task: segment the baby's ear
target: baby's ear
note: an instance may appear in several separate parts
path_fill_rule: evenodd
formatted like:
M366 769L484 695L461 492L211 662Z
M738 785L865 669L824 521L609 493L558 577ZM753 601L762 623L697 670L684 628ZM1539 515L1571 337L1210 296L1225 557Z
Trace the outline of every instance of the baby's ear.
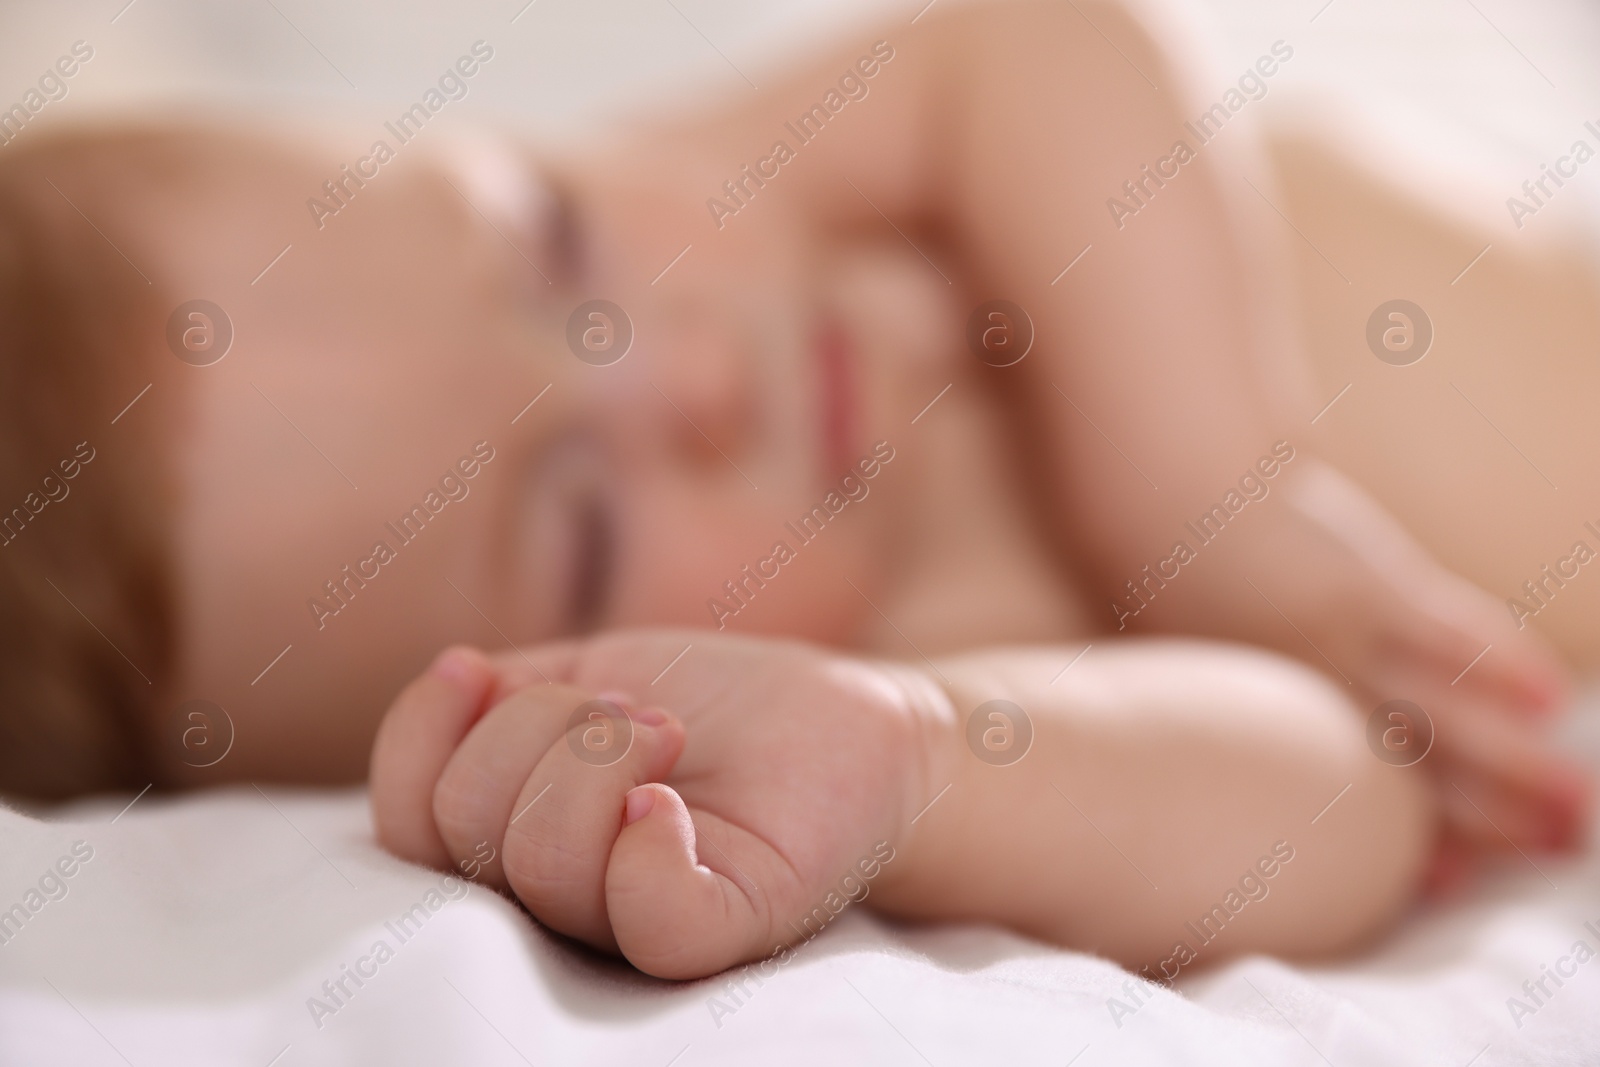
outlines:
M397 697L384 718L374 742L369 769L369 796L378 843L403 859L435 867L448 867L452 860L436 827L433 814L433 791L449 759L490 705L489 696L497 679L493 663L482 652L462 645L447 649Z

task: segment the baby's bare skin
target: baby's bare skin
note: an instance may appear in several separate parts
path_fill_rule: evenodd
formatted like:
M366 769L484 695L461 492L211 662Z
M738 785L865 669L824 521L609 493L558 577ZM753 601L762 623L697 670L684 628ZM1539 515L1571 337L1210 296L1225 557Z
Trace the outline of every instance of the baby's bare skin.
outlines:
M1070 6L1020 3L930 14L893 44L870 89L734 218L708 223L703 203L872 46L872 34L730 115L552 167L570 186L583 255L563 259L560 224L537 204L498 203L469 153L409 154L256 287L248 282L283 231L235 209L239 197L294 207L323 179L324 159L260 143L207 164L226 180L173 191L131 175L91 212L178 290L202 288L247 322L250 349L192 379L181 443L179 700L201 692L227 705L239 725L238 754L202 777L164 746L173 783L239 776L348 781L370 758L379 835L402 856L442 865L491 842L512 868L495 873L544 921L661 974L690 977L769 951L822 890L881 839L896 849L871 898L894 915L987 919L1143 963L1281 838L1297 857L1222 950L1334 950L1373 932L1413 894L1438 835L1484 849L1574 841L1586 784L1542 743L1541 720L1563 700L1561 665L1480 592L1446 572L1300 441L1261 366L1290 362L1270 256L1232 206L1247 130L1229 128L1125 231L1107 230L1105 196L1181 127L1187 99L1149 90L1129 59L1164 87L1183 84L1151 37L1112 7L1092 11L1121 54ZM306 605L424 487L481 438L496 458L418 543L328 619ZM707 605L880 439L897 457L847 511L729 620ZM1250 470L1272 481L1228 529L1130 620L1110 604ZM638 751L606 772L564 760L566 715L605 690L631 690L641 713ZM1367 714L1394 696L1425 704L1439 727L1435 752L1418 768L1389 768L1365 748ZM994 369L963 348L970 306L997 294L1029 308L1039 339L1022 363ZM597 293L629 309L638 348L604 369L578 362L564 345L566 314ZM1025 707L1038 736L1020 762L995 768L966 745L965 722L977 705L1002 697ZM830 435L812 338L824 324L847 338L854 414ZM406 689L372 748L384 703L440 649L465 639L523 655L452 654ZM591 564L590 505L609 519L600 591L568 588ZM1132 639L1134 632L1204 635L1242 644ZM573 865L551 886L549 855Z
M962 253L979 291L1004 293L1032 310L1039 334L1036 350L1000 383L1009 453L999 466L1019 470L1059 559L1083 579L1088 607L1126 622L1132 583L1267 454L1299 437L1284 414L1305 402L1284 392L1294 373L1263 373L1292 349L1266 241L1258 244L1226 174L1251 159L1248 134L1207 145L1186 179L1161 190L1163 213L1101 240L1105 255L1066 286L1056 266L1080 234L1102 233L1107 171L1181 129L1186 100L1168 94L1128 93L1120 110L1100 107L1098 90L1138 78L1077 13L1025 3L953 13L932 32L947 35L887 66L872 102L780 190L801 209L840 227L865 226L878 210L911 218ZM1241 521L1131 623L1134 630L1201 633L1273 647L1333 674L1369 709L1403 692L1441 718L1436 765L1444 779L1477 785L1478 811L1447 786L1445 811L1451 833L1490 848L1515 843L1549 845L1574 841L1587 787L1580 772L1549 755L1537 725L1566 698L1564 669L1537 636L1513 627L1500 604L1441 568L1356 487L1318 461L1304 446L1274 485L1281 502ZM694 144L705 176L726 169L781 115L805 107L804 78L739 117L705 125ZM1182 85L1184 76L1125 13L1109 6L1097 14L1159 85ZM968 486L1006 475L975 463L948 481ZM909 578L902 589L945 580L953 559ZM949 500L928 499L922 515L949 514ZM953 121L931 109L961 99ZM1057 128L1075 131L1057 141L1038 132ZM883 650L906 653L880 629ZM841 195L846 178L864 195ZM1462 674L1489 645L1495 653Z

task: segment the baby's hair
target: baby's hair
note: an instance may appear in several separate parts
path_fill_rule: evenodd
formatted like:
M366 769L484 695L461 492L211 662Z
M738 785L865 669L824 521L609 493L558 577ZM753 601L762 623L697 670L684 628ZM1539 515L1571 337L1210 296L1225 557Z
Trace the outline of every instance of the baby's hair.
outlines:
M175 385L154 351L163 338L162 292L123 256L135 245L110 224L105 207L133 171L149 169L160 135L81 132L12 142L0 149L0 794L48 800L113 788L141 788L151 781L139 721L149 717L170 672L173 645L172 480L168 456ZM153 394L112 422L148 383Z

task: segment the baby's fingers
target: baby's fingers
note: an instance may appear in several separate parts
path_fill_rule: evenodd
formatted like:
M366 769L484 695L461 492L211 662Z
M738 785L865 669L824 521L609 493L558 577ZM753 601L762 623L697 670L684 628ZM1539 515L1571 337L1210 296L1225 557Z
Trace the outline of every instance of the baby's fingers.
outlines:
M1569 698L1568 673L1554 651L1532 631L1518 631L1510 627L1502 610L1476 588L1452 581L1451 595L1443 595L1418 609L1419 623L1402 631L1389 652L1398 659L1424 664L1432 675L1456 691L1474 693L1502 714L1543 716L1562 708Z
M1440 764L1446 780L1441 781L1441 808L1445 823L1458 841L1486 852L1509 852L1514 849L1533 850L1558 850L1576 847L1582 824L1570 815L1538 801L1466 766L1447 767Z
M692 818L679 794L664 784L644 784L627 794L624 826L613 849L606 877L606 898L613 932L621 953L642 971L664 978L683 979L703 977L739 963L764 956L793 937L772 929L774 911L782 908L773 898L795 897L793 871L771 846L751 833L703 812Z
M1534 802L1578 814L1586 809L1589 794L1588 773L1553 748L1543 725L1526 717L1507 714L1503 706L1464 684L1452 686L1414 662L1394 662L1375 681L1381 692L1405 695L1422 706L1431 716L1436 733L1435 754L1427 757L1463 765Z
M478 720L495 679L493 668L485 655L468 647L453 647L440 654L428 670L401 692L383 721L374 743L369 772L369 793L377 838L383 846L404 859L434 867L448 866L452 859L436 827L433 810L434 788L456 747Z
M538 762L516 798L504 836L503 872L511 890L544 925L603 949L616 949L604 893L607 865L623 825L624 797L637 785L666 777L682 753L686 735L682 722L655 707L624 713L616 701L594 701L579 706L575 721Z
M1563 822L1580 822L1588 807L1589 783L1586 770L1553 748L1546 736L1471 700L1459 700L1453 705L1441 709L1436 725L1440 759L1458 762L1514 797L1520 796Z

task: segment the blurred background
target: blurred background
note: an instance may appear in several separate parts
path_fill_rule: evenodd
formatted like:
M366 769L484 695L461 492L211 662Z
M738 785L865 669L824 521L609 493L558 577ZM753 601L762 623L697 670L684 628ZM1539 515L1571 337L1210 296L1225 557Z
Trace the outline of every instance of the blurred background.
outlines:
M7 0L0 8L0 101L10 104L76 39L89 41L96 57L71 84L70 102L51 106L65 113L168 105L249 106L290 101L347 115L385 117L391 104L416 97L468 44L481 37L496 48L499 62L473 85L470 105L480 118L509 121L535 132L554 132L675 94L748 92L750 80L845 25L914 16L927 0L605 0L596 4L570 0L350 0L336 4L309 0L58 0L47 3ZM1273 84L1271 108L1310 96L1333 104L1418 151L1489 168L1512 187L1572 138L1585 119L1600 118L1600 7L1585 0L1409 0L1186 0L1188 6L1215 29L1209 50L1221 76L1252 61L1273 39L1287 39L1297 55Z

